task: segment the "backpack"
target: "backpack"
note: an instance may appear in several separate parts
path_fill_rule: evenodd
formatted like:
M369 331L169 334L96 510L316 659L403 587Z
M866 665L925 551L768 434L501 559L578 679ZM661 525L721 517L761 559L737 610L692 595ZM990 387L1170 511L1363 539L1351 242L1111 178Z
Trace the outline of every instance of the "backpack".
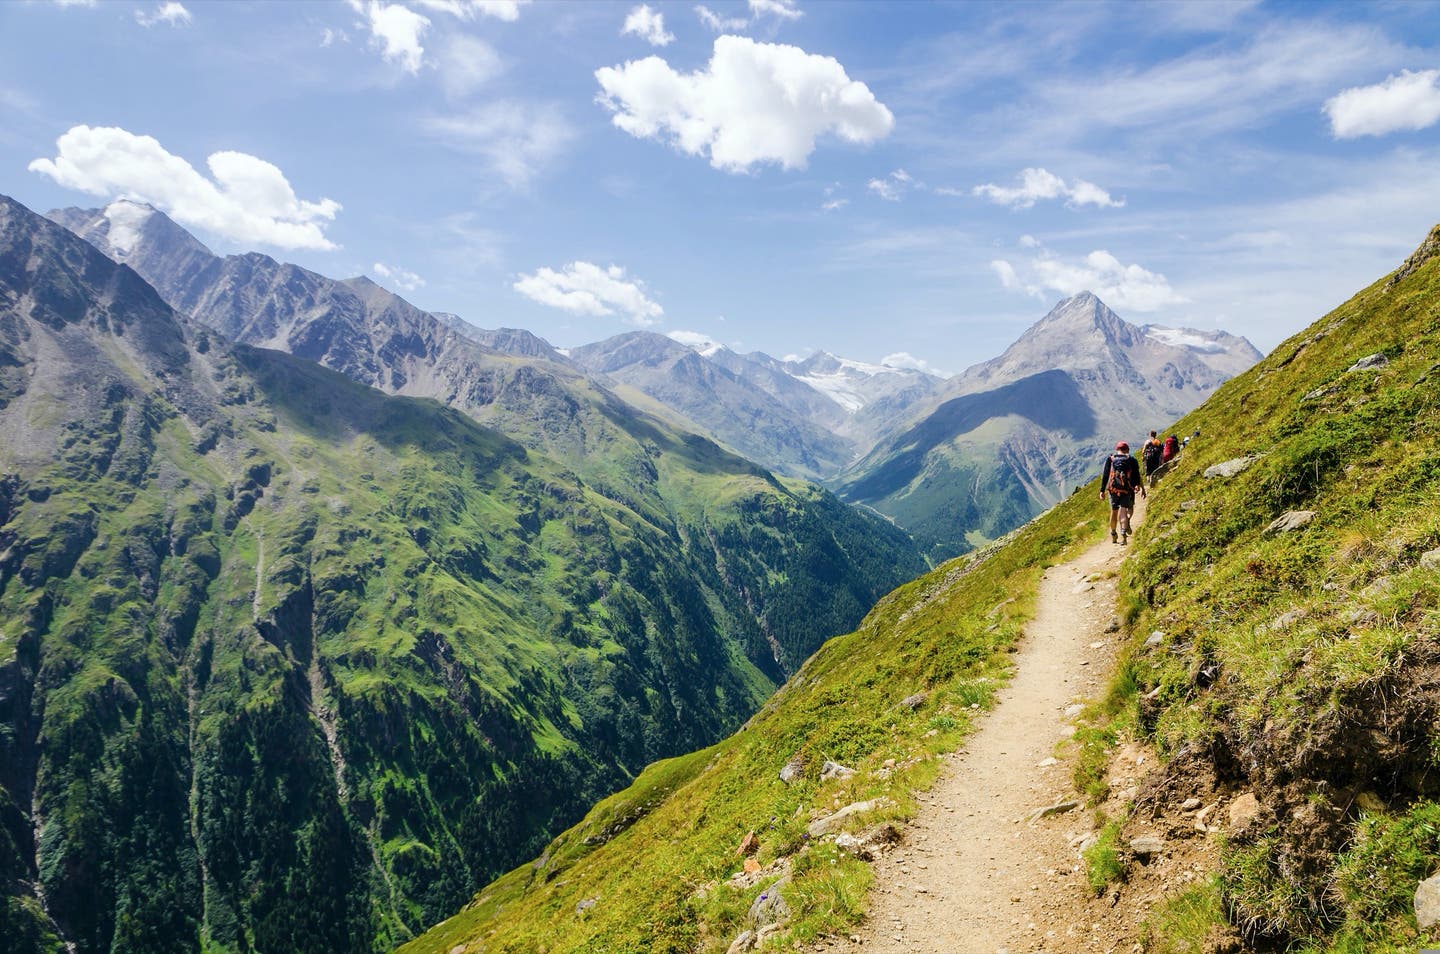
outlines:
M1152 439L1145 444L1143 449L1144 461L1147 469L1152 470L1156 469L1161 463L1163 444L1157 439Z
M1107 493L1121 495L1133 493L1134 488L1130 471L1130 465L1133 459L1126 454L1114 454L1110 460L1111 467Z

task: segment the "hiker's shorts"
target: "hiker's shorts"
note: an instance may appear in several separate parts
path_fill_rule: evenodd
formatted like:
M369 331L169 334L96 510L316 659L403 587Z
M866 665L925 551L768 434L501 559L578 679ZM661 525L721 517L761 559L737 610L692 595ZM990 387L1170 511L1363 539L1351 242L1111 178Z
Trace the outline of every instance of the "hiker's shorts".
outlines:
M1134 509L1135 497L1134 492L1122 494L1110 493L1109 498L1112 510L1123 508Z

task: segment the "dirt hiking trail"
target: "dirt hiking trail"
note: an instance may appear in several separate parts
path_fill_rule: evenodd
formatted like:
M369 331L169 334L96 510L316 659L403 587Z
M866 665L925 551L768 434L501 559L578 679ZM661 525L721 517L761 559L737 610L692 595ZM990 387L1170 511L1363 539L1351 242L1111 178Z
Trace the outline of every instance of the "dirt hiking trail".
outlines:
M997 703L962 749L946 757L951 763L930 791L919 795L920 808L901 845L877 862L869 918L857 935L864 950L902 954L1019 954L1034 951L1104 951L1111 946L1108 932L1083 922L1090 892L1077 857L1077 840L1090 830L1091 813L1080 804L1032 821L1038 811L1074 800L1069 761L1055 759L1057 744L1075 732L1071 723L1082 702L1098 696L1123 635L1105 632L1115 612L1115 577L1129 549L1107 539L1067 563L1049 568L1039 586L1037 609L1019 642L1013 679L997 696ZM1135 523L1144 515L1141 500Z

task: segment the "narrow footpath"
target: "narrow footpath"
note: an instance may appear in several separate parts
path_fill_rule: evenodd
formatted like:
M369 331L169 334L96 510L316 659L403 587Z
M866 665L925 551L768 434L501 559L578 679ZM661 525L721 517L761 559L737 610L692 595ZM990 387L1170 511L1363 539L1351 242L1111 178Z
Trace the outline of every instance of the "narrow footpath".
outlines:
M1083 912L1087 888L1076 845L1090 827L1090 814L1082 805L1031 820L1039 810L1074 800L1069 762L1055 759L1058 744L1075 732L1071 723L1083 702L1094 699L1102 689L1122 636L1105 632L1115 612L1116 575L1129 548L1111 543L1108 538L1068 563L1050 568L1040 583L1037 610L1019 644L1013 679L998 696L997 704L930 791L919 796L920 808L901 846L876 863L870 917L858 936L863 950L899 954L1013 954L1106 949L1086 946L1091 926L1075 923L1073 915Z

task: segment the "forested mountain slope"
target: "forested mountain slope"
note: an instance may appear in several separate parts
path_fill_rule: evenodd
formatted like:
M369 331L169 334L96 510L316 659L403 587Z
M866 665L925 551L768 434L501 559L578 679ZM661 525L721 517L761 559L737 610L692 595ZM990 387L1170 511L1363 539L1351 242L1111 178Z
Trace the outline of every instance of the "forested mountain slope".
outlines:
M538 850L556 830L652 760L707 744L742 721L825 635L845 630L875 598L921 566L904 536L807 485L787 485L705 441L626 420L648 439L645 487L674 487L686 510L599 489L570 468L433 401L390 397L298 357L234 344L172 310L143 280L60 227L0 197L0 914L0 948L9 951L383 951L454 908L484 881Z

